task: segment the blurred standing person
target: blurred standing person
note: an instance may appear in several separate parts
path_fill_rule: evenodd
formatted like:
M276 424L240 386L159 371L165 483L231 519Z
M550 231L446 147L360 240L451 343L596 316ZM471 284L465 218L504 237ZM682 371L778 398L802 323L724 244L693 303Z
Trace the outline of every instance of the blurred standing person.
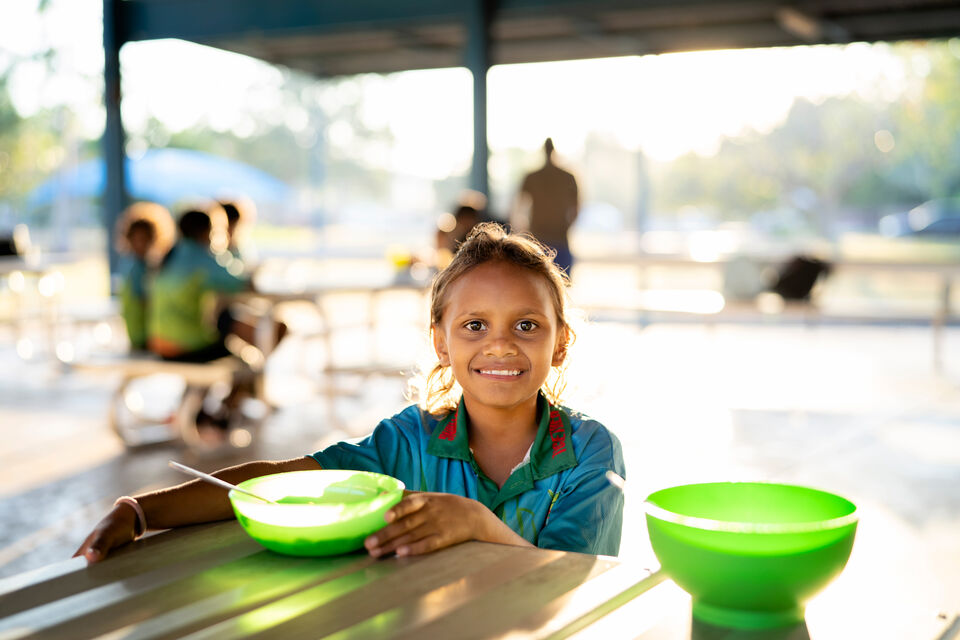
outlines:
M554 145L551 138L547 138L544 144L545 162L542 168L526 175L522 183L511 217L512 230L529 232L538 240L556 251L555 262L569 277L574 260L569 247L568 233L577 218L580 204L578 186L574 175L553 163Z

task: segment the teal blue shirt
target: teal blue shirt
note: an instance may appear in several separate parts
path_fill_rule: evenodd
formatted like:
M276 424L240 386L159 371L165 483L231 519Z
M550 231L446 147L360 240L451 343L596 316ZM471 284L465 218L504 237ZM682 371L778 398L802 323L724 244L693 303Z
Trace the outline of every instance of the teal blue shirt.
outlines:
M371 435L359 441L338 443L311 455L322 467L371 471L388 474L401 480L409 490L443 492L467 497L481 502L526 540L539 547L604 555L618 555L620 543L624 502L622 492L608 483L606 473L609 469L626 478L620 441L599 422L565 408L552 406L541 396L538 402L539 427L528 460L516 468L501 488L480 470L469 448L467 415L462 402L456 411L438 419L413 406L380 423Z
M246 278L235 276L217 262L216 257L205 247L189 239L181 239L154 279L147 325L149 338L156 338L178 345L182 351L198 350L216 343L222 339L217 329L215 308L218 294L240 292L249 286Z

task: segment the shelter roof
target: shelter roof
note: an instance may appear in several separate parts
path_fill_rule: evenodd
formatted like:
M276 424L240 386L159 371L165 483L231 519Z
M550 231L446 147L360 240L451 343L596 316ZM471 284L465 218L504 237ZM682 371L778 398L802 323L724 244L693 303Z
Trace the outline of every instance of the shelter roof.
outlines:
M178 38L225 49L323 76L462 66L470 12L478 4L497 7L491 13L491 55L493 64L650 54L695 50L940 38L960 35L960 3L952 0L797 0L788 3L766 0L511 0L487 1L435 0L125 0L115 3L121 41Z

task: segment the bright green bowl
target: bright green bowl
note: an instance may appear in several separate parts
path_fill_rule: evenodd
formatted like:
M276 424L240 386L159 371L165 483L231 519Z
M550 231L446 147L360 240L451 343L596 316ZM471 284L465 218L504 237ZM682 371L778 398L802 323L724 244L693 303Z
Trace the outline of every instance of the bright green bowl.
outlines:
M282 554L301 556L322 556L346 553L362 547L365 537L385 526L384 513L403 497L404 483L387 475L368 472L336 470L316 470L281 473L254 478L237 485L273 501L292 496L310 497L316 504L270 504L232 490L228 494L238 521L249 535L266 548Z
M803 621L806 601L832 580L844 568L852 548L858 517L855 505L840 496L809 488L782 484L725 482L678 486L651 493L644 506L651 544L664 572L693 597L693 617L715 625L747 629L771 628Z

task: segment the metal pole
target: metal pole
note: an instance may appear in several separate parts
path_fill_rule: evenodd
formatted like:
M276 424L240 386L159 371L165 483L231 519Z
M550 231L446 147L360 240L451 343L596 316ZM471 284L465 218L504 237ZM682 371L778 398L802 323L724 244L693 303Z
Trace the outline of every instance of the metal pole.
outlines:
M487 138L487 71L491 65L490 46L490 29L495 8L495 0L471 0L468 18L468 36L465 57L466 65L473 75L474 139L474 150L471 174L471 188L489 196L489 183L487 166L489 154Z
M120 30L119 12L123 3L119 0L103 0L104 79L105 83L104 101L106 113L106 120L102 143L106 172L106 179L103 197L103 221L106 226L108 242L108 255L111 278L117 271L117 256L114 240L116 222L128 201L125 172L125 137L121 115L121 86L119 52L124 40Z

